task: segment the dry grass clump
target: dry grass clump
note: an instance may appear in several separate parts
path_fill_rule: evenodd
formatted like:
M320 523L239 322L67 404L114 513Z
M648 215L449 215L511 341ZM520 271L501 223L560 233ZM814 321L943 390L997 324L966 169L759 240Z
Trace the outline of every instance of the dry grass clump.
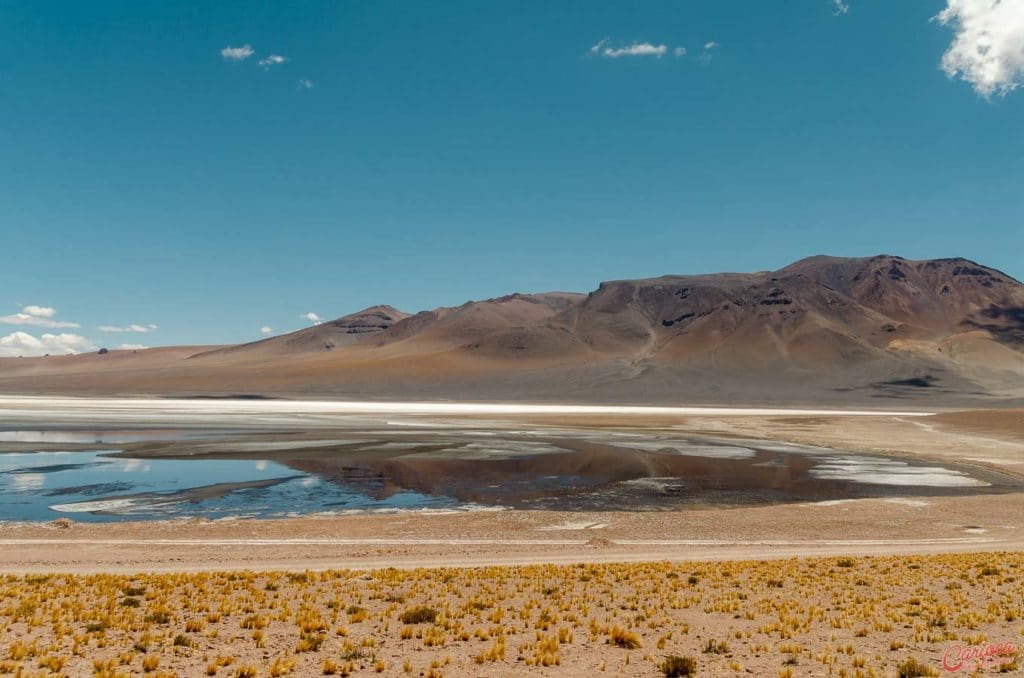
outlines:
M405 624L412 624L433 623L436 619L439 613L433 608L424 606L420 606L406 610L400 616L398 620Z
M910 657L903 661L897 666L897 670L899 678L917 678L938 676L939 672L930 666L923 663L916 658Z
M673 655L665 658L659 667L662 673L668 678L679 678L692 676L696 675L697 669L697 664L695 659L689 656L681 656Z
M634 649L642 646L642 642L639 634L633 631L625 629L616 624L609 633L609 642L614 645L627 649Z
M729 644L725 641L717 641L713 639L709 639L705 644L702 651L707 654L729 654Z
M0 675L191 676L253 677L372 674L504 676L535 673L604 671L629 675L695 676L699 656L701 675L751 675L918 676L941 675L941 664L921 657L940 657L948 647L1011 642L1021 645L1024 638L1024 553L999 553L915 557L827 558L705 564L655 563L439 569L280 573L239 572L118 576L113 575L0 577ZM1017 657L1006 656L1003 671L1013 671Z

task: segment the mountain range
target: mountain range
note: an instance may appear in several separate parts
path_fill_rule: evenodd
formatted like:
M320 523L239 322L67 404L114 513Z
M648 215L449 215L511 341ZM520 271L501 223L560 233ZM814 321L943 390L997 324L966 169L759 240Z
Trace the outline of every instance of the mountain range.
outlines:
M174 347L84 355L0 359L0 393L28 393L299 397L733 404L884 403L894 399L932 404L1019 403L1024 399L1024 285L1004 273L963 258L912 260L881 254L866 258L811 257L772 272L683 275L605 282L588 294L561 292L511 295L410 314L384 304L295 332L241 345L209 347Z

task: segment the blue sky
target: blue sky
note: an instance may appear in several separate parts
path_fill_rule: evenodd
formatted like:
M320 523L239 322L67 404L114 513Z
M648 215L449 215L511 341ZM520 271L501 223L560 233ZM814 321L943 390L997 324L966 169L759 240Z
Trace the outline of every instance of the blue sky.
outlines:
M771 269L816 252L852 256L889 252L913 258L967 256L1024 279L1024 138L1023 134L1024 4L1019 0L849 1L510 1L98 2L9 2L0 3L0 354L89 349L99 345L235 342L309 325L306 312L328 319L380 302L413 311L516 291L591 290L602 280L674 273Z

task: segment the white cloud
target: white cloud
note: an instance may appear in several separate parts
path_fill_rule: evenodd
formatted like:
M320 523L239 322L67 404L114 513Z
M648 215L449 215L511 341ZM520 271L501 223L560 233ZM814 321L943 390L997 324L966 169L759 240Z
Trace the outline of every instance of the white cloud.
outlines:
M995 94L1004 95L1024 84L1024 3L1019 0L947 0L947 7L935 18L941 23L955 30L954 40L942 58L941 67L949 77L959 77L970 84L978 93L987 98Z
M617 59L622 57L641 56L655 56L659 58L665 55L669 48L663 44L657 45L647 42L636 42L626 46L617 48L608 47L608 38L602 40L590 48L590 52L601 56L607 58Z
M246 44L239 47L226 47L221 50L221 54L224 59L234 61L242 61L250 57L254 54L254 51L250 44Z
M12 315L0 316L0 323L19 325L27 325L51 328L77 328L81 326L77 323L54 320L56 312L53 308L34 305L27 305L22 308L21 312Z
M678 58L686 55L687 51L685 47L676 47L673 51L674 56Z
M260 328L260 333L266 335L272 334L274 331L272 327L268 326L264 326Z
M140 344L124 343L119 346L119 350L143 350L148 348L147 346Z
M299 317L301 317L315 324L323 323L323 319L319 315L314 312L308 312Z
M308 79L301 79L297 82L300 89L311 89L314 87L314 83Z
M268 68L272 66L281 64L287 61L286 57L280 55L276 55L272 54L265 58L258 61L257 64L265 68Z
M38 337L21 331L16 331L6 336L0 337L0 357L39 356L48 354L55 355L65 355L74 354L84 351L90 351L96 348L91 341L79 335L67 333L55 334L45 333Z
M133 324L125 326L118 326L104 325L97 327L101 332L110 333L148 333L158 329L158 325L152 324L143 325L137 324Z
M36 305L28 305L23 308L22 313L32 316L38 317L51 318L56 314L56 310L51 307L43 307Z
M711 50L715 49L720 45L716 42L714 41L709 41L704 44L704 50Z
M847 14L849 11L849 7L848 3L843 0L833 0L833 14L837 16Z

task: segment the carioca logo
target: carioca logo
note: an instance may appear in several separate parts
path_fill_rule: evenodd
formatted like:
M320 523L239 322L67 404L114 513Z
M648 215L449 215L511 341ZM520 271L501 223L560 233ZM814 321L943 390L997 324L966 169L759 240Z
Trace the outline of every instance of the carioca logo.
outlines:
M1005 663L1006 659L1017 654L1017 646L1012 642L1002 642L982 645L951 645L944 654L942 662L943 669L951 672L963 669L971 670L983 667L990 667Z

